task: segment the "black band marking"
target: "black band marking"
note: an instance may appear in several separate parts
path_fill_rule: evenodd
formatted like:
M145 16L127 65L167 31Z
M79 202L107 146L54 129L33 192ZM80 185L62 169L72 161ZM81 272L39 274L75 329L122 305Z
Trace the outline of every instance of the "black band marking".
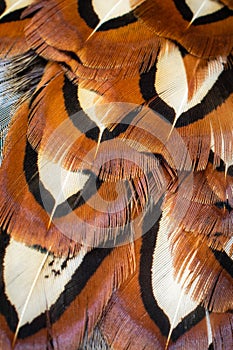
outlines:
M199 120L202 120L207 115L222 105L229 97L233 92L233 77L232 75L233 71L230 69L226 69L220 74L218 79L200 103L195 106L191 108L186 112L181 114L181 115L177 121L176 126L177 127L187 126Z
M141 250L141 254L140 271L139 277L141 292L142 299L145 307L150 317L155 323L159 328L163 336L167 337L169 333L170 329L170 323L168 318L163 311L158 305L154 297L152 287L151 274L153 255L156 244L157 236L159 228L159 220L155 224L143 237L143 242ZM175 341L182 335L188 331L194 326L200 322L205 316L205 309L199 305L197 308L184 317L182 320L173 330L171 337L172 340ZM146 216L144 220L149 220L153 213L150 213L148 219Z
M99 137L99 128L97 127L96 123L91 120L88 116L82 109L78 100L78 87L74 84L66 77L64 79L63 92L65 107L70 119L75 127L83 133L89 138L97 142Z
M228 200L225 201L219 201L214 203L215 206L220 209L224 209L224 211L227 210L230 214L233 209L230 204Z
M232 178L233 176L233 165L232 165L228 167L227 171L227 175L231 176Z
M221 159L220 158L220 163L218 167L216 167L216 170L219 172L224 172L225 174L225 166L226 166L223 160ZM208 157L208 162L211 162L209 163L214 164L214 153L211 149L210 151L209 158Z
M25 152L24 165L24 171L26 180L30 191L33 195L38 204L44 209L45 209L47 213L51 214L55 206L55 200L49 191L45 188L40 180L38 168L37 164L38 158L38 154L33 149L29 143L27 143ZM57 206L53 216L55 218L62 217L68 214L72 211L85 204L87 199L88 199L96 193L102 184L102 182L92 173L88 171L82 173L89 175L90 177L82 190L73 195L68 198L64 202ZM41 197L41 193L43 193L43 198Z
M22 17L22 15L24 11L27 7L24 7L9 13L10 14L6 14L1 20L0 18L0 23L7 23L14 22L22 20L29 18L32 18L38 10L32 12L27 16ZM1 3L0 8L0 15L2 10L2 8L4 12L5 8L6 9Z
M73 275L70 281L66 284L65 289L60 295L56 302L51 306L49 310L35 318L30 324L26 324L20 328L18 338L23 339L36 333L43 328L47 328L47 322L48 314L51 324L55 323L61 316L67 308L82 291L90 278L94 275L99 266L111 252L113 248L95 248L85 256L82 262ZM4 232L0 234L0 267L1 271L0 278L1 287L0 292L0 312L6 318L8 325L12 332L15 332L18 322L18 315L13 305L9 301L5 292L5 284L3 275L4 271L4 265L3 263L6 249L9 243L9 236Z
M175 125L176 128L187 126L205 118L205 116L215 110L223 104L229 97L233 92L233 87L232 68L225 68L223 72L219 76L216 82L208 92L201 102L196 105L180 115ZM148 72L140 74L140 88L143 98L149 103L149 107L155 111L159 113L168 121L173 125L175 118L175 113L174 109L166 104L158 94L155 88L156 70L156 63Z
M11 12L3 17L4 18L0 19L0 23L6 23L19 21L21 20L21 16L23 11L25 8L21 8L23 9L14 10L16 11Z
M99 32L101 31L105 31L109 30L116 29L126 26L133 23L137 22L137 18L133 15L133 12L130 12L126 14L116 18L109 20L102 24L98 30Z
M215 257L219 263L223 268L225 270L226 270L229 275L233 278L233 263L232 259L228 256L226 252L222 251L218 251L218 250L211 249Z
M233 16L233 11L228 8L226 6L221 9L213 13L208 15L202 16L198 18L193 22L194 26L203 25L207 25L211 23L222 21L228 18Z
M204 319L206 315L205 308L201 306L197 306L197 308L191 312L186 316L182 319L182 320L173 330L171 338L174 342L175 341L181 336L190 330L196 325L203 319Z
M1 0L0 3L0 16L6 9L6 5L4 0Z
M95 12L92 5L92 0L79 0L77 1L78 5L78 11L81 17L87 24L91 29L95 29L97 26L99 22L99 18Z
M163 116L166 120L173 124L175 117L175 113L174 109L169 106L161 99L156 91L155 86L156 70L157 72L156 66L156 62L155 64L151 69L146 72L141 74L140 77L139 86L140 84L140 90L143 97L149 104L148 106L156 112Z
M158 305L153 295L151 276L151 272L153 256L154 249L156 244L157 234L158 234L160 218L155 224L143 237L143 241L141 250L140 255L140 267L139 280L141 292L142 299L146 310L150 317L155 323L159 328L161 332L164 336L168 336L170 328L170 324L169 320L162 310ZM144 220L146 220L152 216L153 216L153 213L149 213L145 216Z
M15 331L16 328L18 323L18 318L17 313L15 308L10 302L6 296L5 290L4 275L4 260L5 250L8 245L9 245L10 237L6 232L2 231L1 230L0 237L0 313L5 317L8 324L11 330Z
M70 119L73 123L76 128L86 135L88 138L98 142L99 136L99 129L96 124L88 116L82 109L78 100L78 87L74 84L65 76L63 90L64 99L65 103L65 107ZM135 117L137 116L141 109L141 105L131 111L123 118L121 122L116 125L112 131L107 128L105 128L101 137L101 142L112 139L117 137L121 134L125 132Z
M91 29L95 29L98 25L100 21L100 20L94 9L92 5L92 0L78 0L78 9L79 13L82 18L87 24ZM134 16L133 12L130 12L116 18L111 19L105 22L99 27L97 31L101 32L102 31L106 31L123 27L135 22L137 22L137 18Z
M193 14L191 10L187 4L186 4L185 0L174 0L174 3L177 9L182 16L184 20L188 21L189 23L192 20Z
M221 21L230 17L233 15L233 11L228 8L229 7L224 6L223 8L211 14L206 15L195 19L192 24L194 26L209 24L215 22ZM184 0L174 0L175 5L177 9L180 13L182 15L183 19L189 22L193 19L193 14L191 10Z

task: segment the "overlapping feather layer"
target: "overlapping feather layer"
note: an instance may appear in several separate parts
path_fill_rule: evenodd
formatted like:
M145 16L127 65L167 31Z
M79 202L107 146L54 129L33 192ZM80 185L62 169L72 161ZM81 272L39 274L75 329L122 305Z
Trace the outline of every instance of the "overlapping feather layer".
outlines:
M233 76L232 71L233 37L233 5L231 0L126 0L36 0L9 1L0 2L0 146L1 151L0 186L0 257L1 275L0 304L0 349L31 350L75 350L79 349L128 350L176 350L231 349L233 345L233 232L232 228L233 188Z

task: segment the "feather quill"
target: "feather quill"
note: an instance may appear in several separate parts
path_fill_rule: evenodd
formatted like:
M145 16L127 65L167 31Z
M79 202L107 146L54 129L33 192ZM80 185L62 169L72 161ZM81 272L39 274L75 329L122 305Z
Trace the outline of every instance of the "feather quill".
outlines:
M125 350L146 349L187 350L232 349L233 253L232 224L233 203L232 160L232 95L233 0L211 1L177 0L112 0L107 3L99 0L29 0L15 1L7 0L0 3L0 149L1 157L0 180L0 348L8 350L82 349Z

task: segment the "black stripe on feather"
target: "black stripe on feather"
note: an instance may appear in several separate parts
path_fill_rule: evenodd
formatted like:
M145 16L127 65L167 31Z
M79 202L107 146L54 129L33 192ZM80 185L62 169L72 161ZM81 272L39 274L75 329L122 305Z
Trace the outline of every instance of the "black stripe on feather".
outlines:
M50 214L51 214L55 206L55 199L48 190L44 187L42 182L40 181L38 167L38 155L35 150L31 147L30 143L27 143L25 151L24 166L24 171L26 180L28 184L29 191L31 192L38 204ZM101 186L103 182L97 178L94 174L89 171L84 170L83 173L89 175L90 177L82 190L71 196L64 201L64 202L57 206L53 216L55 218L62 217L68 214L72 211L85 204L87 200L96 193ZM43 193L43 198L41 197L41 193Z
M97 248L86 254L81 264L77 269L70 280L66 285L64 290L56 301L51 307L48 312L50 321L52 324L56 322L74 300L82 291L90 278L94 275L99 266L107 256L111 253L112 249L110 248ZM0 236L0 266L1 270L0 277L0 313L5 317L9 327L13 333L15 331L19 320L15 308L9 301L5 292L5 286L3 274L4 272L4 265L3 263L6 249L10 241L9 235L4 232L2 232ZM43 328L47 328L47 321L48 315L44 312L33 320L32 322L21 327L18 336L19 339L23 339L36 333ZM66 268L64 263L63 270Z
M211 14L203 16L201 16L193 21L192 25L196 26L201 25L209 24L211 23L220 21L228 18L232 16L233 15L233 11L224 6L223 8ZM184 0L174 0L175 5L177 9L180 13L182 15L183 19L189 22L193 19L193 14L191 10Z
M168 318L163 311L158 305L155 299L153 294L152 287L151 275L153 255L156 244L157 234L158 234L160 218L155 224L143 237L143 241L141 250L141 254L140 273L139 277L141 292L142 299L145 307L150 317L160 329L162 335L166 337L168 336L170 329L170 323ZM171 336L171 340L175 341L181 336L190 330L194 326L200 322L205 316L205 310L200 304L197 308L184 317L180 323L173 329ZM149 213L148 218L146 216L144 220L151 220L151 217L153 217L153 213ZM156 212L157 210L156 206L155 208Z

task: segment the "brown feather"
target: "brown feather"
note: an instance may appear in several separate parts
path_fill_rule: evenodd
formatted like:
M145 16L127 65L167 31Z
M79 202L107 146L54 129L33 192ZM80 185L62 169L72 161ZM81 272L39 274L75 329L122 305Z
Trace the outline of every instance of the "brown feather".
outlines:
M43 327L43 321L42 315L38 315L41 319L41 323L38 328L33 328L33 322L26 324L19 329L15 350L32 349L45 349L51 347L61 348L65 350L76 350L82 342L84 337L85 332L91 333L101 314L108 302L114 290L120 286L134 271L134 255L133 246L126 245L106 252L100 249L99 252L94 251L86 255L87 259L92 265L97 266L84 285L85 276L76 275L76 280L80 285L75 285L75 279L70 287L63 294L63 300L60 307L61 316L57 319L53 316L57 313L51 309L46 310L46 323ZM12 349L11 345L13 342L15 327L10 329L11 326L7 323L8 319L1 315L0 319L1 337L2 343ZM23 335L25 329L30 335L25 338ZM87 271L90 267L84 260L84 265ZM105 253L105 258L101 259L101 251ZM8 297L6 293L3 297ZM51 284L51 290L54 285ZM94 255L92 259L91 254Z
M202 23L195 25L192 22L192 12L188 14L188 9L184 10L185 5L183 8L181 3L179 8L174 0L159 1L155 0L147 0L135 10L135 14L147 24L155 34L172 40L182 45L189 52L195 56L205 58L217 57L219 55L227 56L231 53L233 42L233 24L231 10L229 13L223 20L215 20ZM171 19L167 22L167 18Z
M95 31L95 28L90 27L83 17L85 11L80 9L74 0L65 1L45 0L37 3L24 14L27 15L32 11L39 10L27 27L26 32L27 40L31 47L37 51L37 53L50 60L54 60L65 63L76 77L94 78L103 80L126 75L133 75L140 66L143 59L145 68L150 61L154 61L159 47L160 39L157 39L151 31L139 21L130 21L128 25L122 26L116 29L112 28ZM55 30L59 27L59 31Z

